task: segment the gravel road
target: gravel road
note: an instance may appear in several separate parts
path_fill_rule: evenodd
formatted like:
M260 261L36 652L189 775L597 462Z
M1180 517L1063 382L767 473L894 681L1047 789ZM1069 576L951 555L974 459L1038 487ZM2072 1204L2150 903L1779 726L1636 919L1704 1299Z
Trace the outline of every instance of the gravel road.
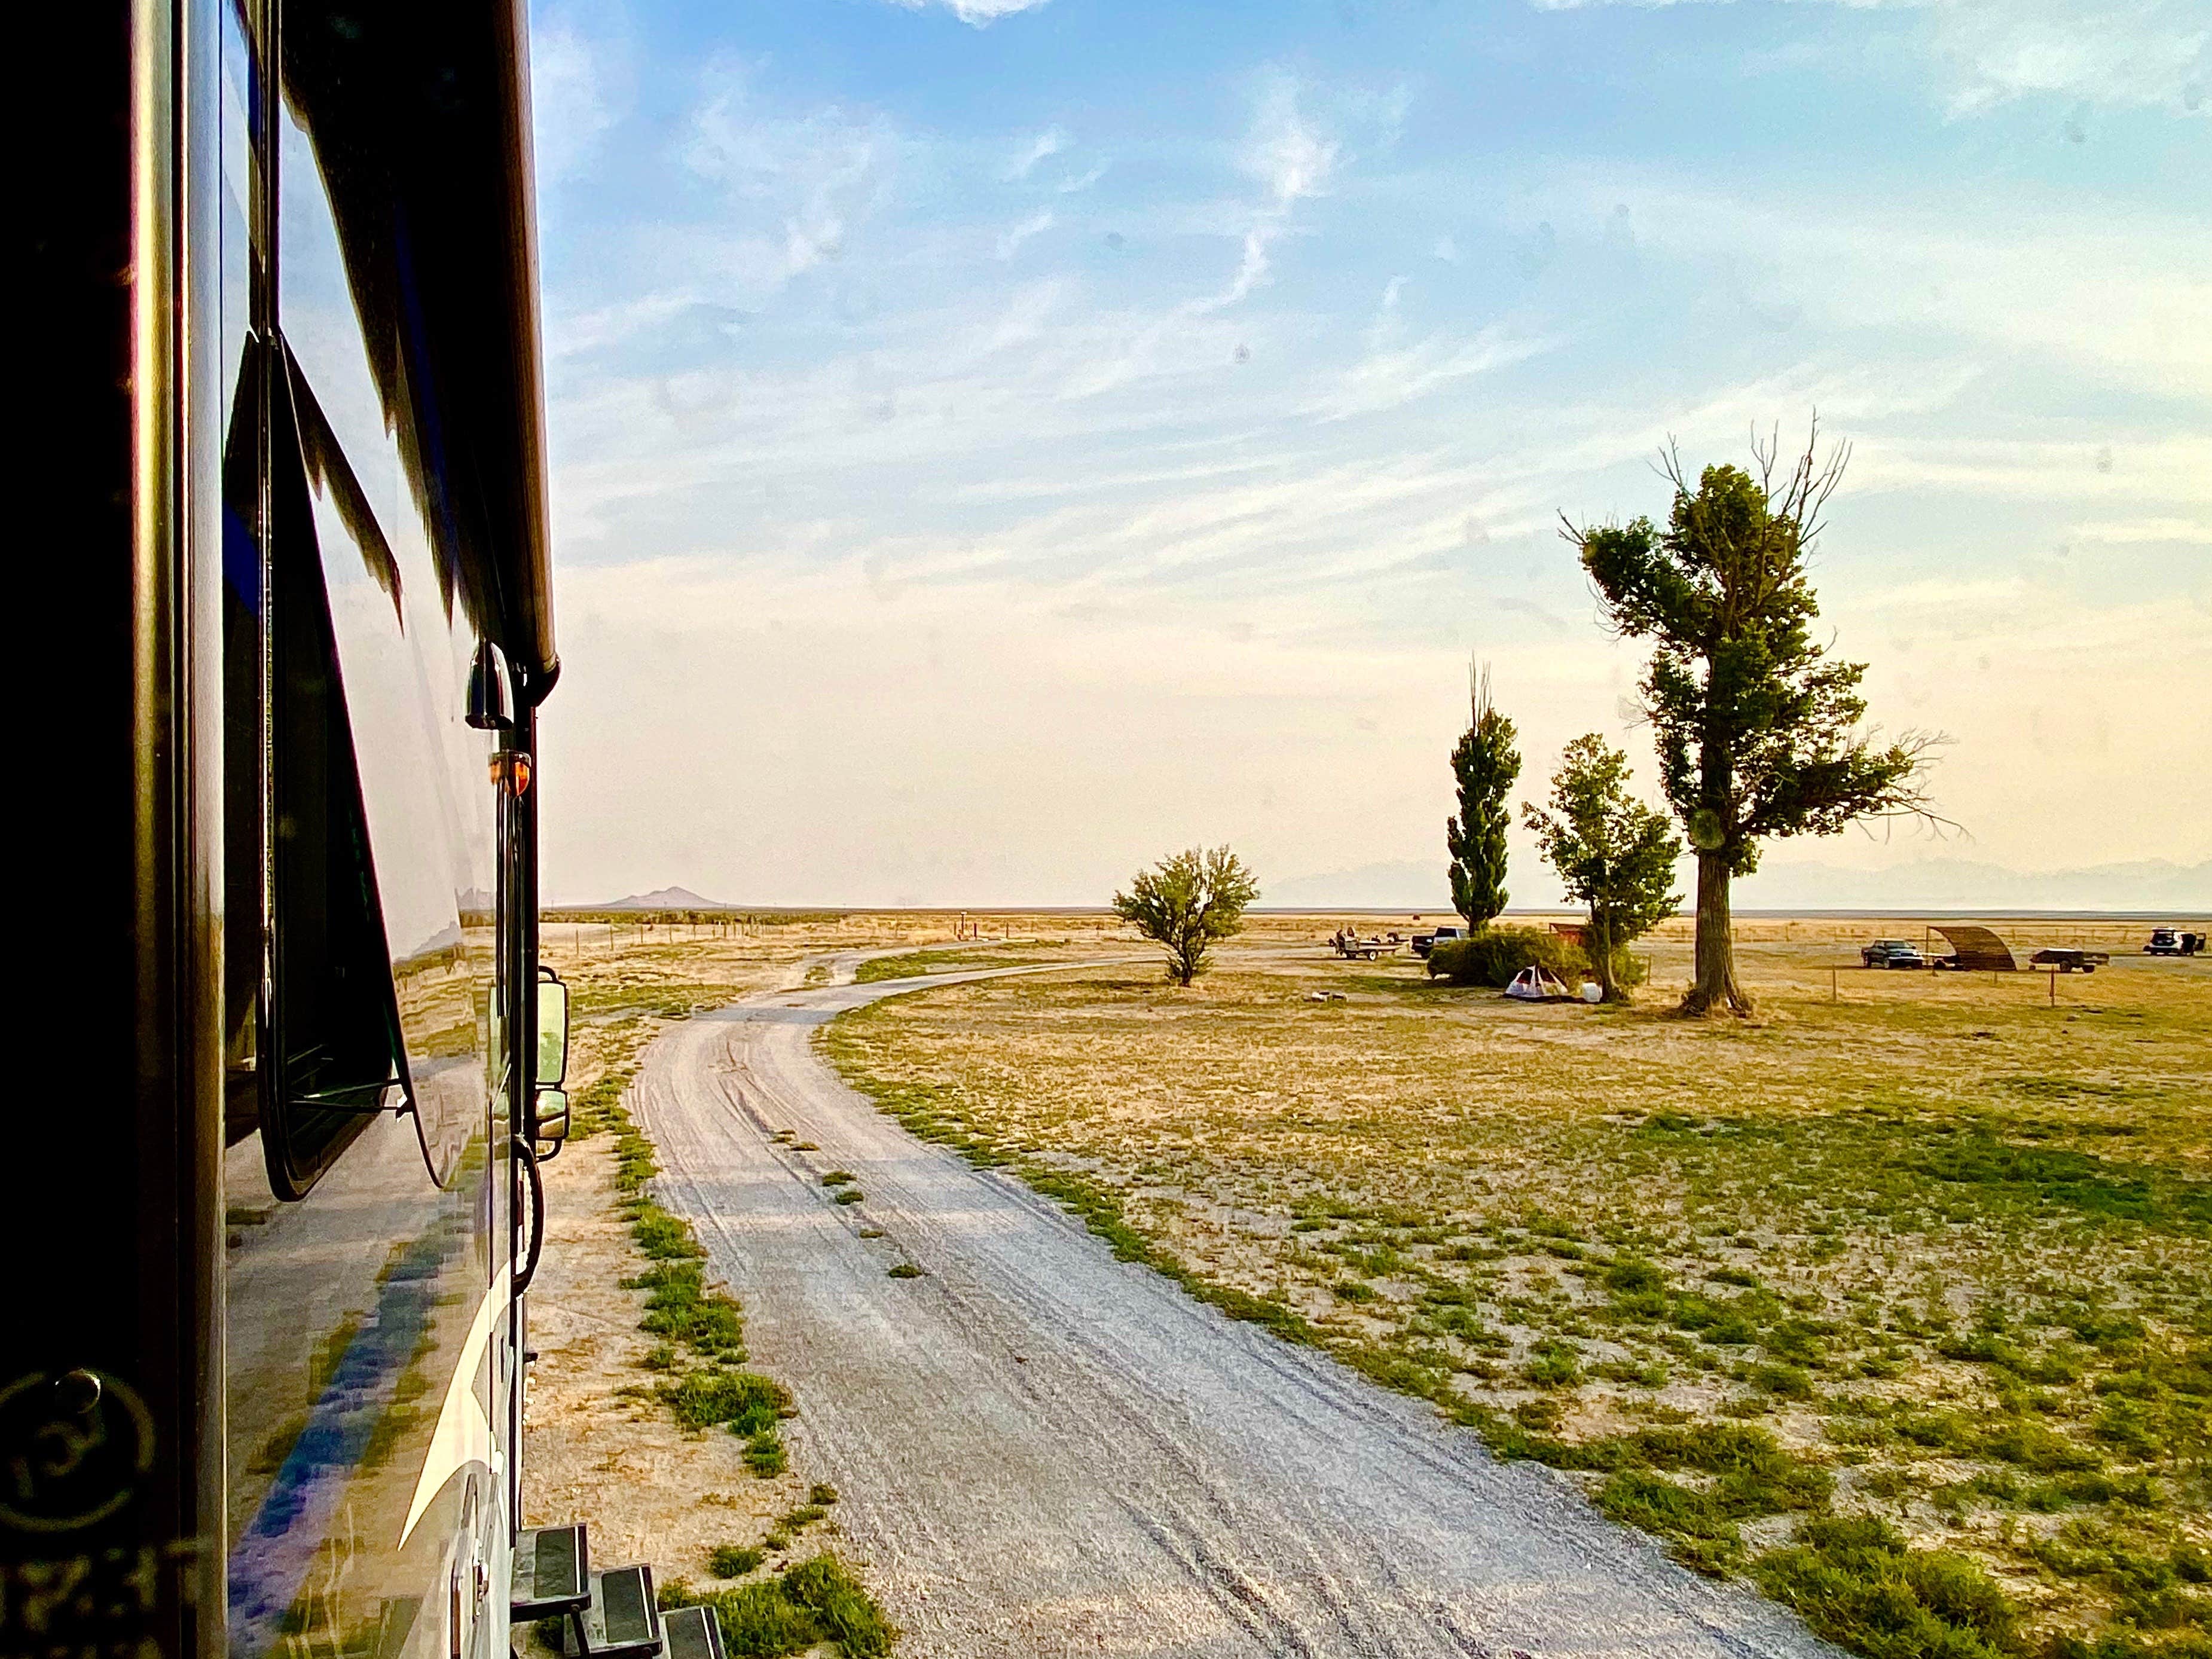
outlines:
M1776 1607L1674 1567L1650 1542L1607 1523L1561 1478L1534 1465L1495 1463L1472 1435L1319 1356L1223 1317L1141 1267L1115 1261L1101 1242L1020 1183L916 1139L840 1082L812 1051L812 1032L837 1012L917 984L897 981L764 994L673 1027L650 1048L631 1105L659 1149L661 1200L693 1220L718 1274L744 1303L755 1362L793 1388L802 1413L791 1427L796 1467L837 1485L842 1542L905 1635L906 1659L1052 1659L1069 1655L1216 1656L1835 1656ZM839 1206L819 1176L838 1167L854 1172L866 1201ZM801 1152L770 1139L781 1128L819 1149Z

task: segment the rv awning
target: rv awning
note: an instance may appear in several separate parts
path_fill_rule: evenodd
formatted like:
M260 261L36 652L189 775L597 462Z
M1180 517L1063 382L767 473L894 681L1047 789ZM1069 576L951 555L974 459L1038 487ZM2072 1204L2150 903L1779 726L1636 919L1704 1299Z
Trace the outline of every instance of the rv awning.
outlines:
M387 423L394 433L435 555L447 608L456 605L522 670L531 696L542 696L558 671L552 625L526 27L517 0L407 0L368 7L305 2L283 8L281 43L284 101L309 137L332 206L350 290Z

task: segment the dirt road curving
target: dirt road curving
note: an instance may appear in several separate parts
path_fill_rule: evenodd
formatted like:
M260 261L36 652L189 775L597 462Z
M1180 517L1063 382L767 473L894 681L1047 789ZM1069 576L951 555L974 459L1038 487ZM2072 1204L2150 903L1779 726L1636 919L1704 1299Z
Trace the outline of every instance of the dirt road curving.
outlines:
M1167 1656L1833 1656L1785 1613L1744 1592L1699 1580L1600 1516L1548 1470L1492 1462L1474 1436L1316 1354L1229 1320L1143 1267L1115 1261L1100 1241L1024 1186L916 1139L836 1079L811 1048L812 1030L839 1012L940 976L764 994L673 1028L653 1045L632 1091L632 1109L659 1149L661 1200L695 1222L715 1273L744 1301L755 1358L798 1394L794 1461L847 1492L837 1515L853 1556L906 1636L911 1659ZM821 1176L849 1170L865 1200L840 1205Z

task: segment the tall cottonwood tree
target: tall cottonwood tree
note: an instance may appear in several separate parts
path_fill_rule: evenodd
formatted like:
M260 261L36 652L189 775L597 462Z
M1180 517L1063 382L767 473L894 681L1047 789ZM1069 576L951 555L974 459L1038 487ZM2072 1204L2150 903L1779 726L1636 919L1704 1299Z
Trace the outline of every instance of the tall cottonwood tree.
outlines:
M1606 1002L1627 1000L1616 974L1624 948L1679 908L1681 896L1673 890L1675 865L1683 849L1667 817L1630 793L1627 757L1593 732L1569 743L1553 779L1548 808L1524 805L1524 823L1537 837L1542 854L1557 872L1569 897L1587 906L1586 950Z
M1753 466L1707 465L1692 487L1671 446L1662 459L1674 495L1665 529L1642 517L1625 526L1565 527L1616 633L1656 642L1642 692L1656 739L1663 789L1698 857L1695 976L1683 1010L1750 1012L1753 1002L1735 976L1730 918L1731 879L1755 870L1764 839L1838 832L1855 819L1914 815L1936 822L1923 788L1932 735L1909 733L1886 745L1857 730L1867 706L1858 690L1866 665L1829 659L1809 630L1819 611L1804 561L1850 457L1844 444L1820 455L1817 416L1802 456L1783 462L1778 430L1763 443L1753 435Z
M1493 707L1488 668L1470 666L1470 725L1455 746L1451 758L1457 787L1459 812L1446 823L1449 881L1454 906L1473 929L1481 928L1502 912L1507 903L1507 830L1511 819L1506 799L1522 768L1514 723Z

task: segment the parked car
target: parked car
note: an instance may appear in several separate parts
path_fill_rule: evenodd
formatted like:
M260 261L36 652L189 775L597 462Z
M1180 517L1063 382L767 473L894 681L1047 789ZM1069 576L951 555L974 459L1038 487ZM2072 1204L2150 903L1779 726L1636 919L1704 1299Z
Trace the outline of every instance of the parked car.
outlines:
M2099 966L2108 965L2111 959L2108 952L2068 947L2047 947L2034 952L2030 959L2032 965L2069 973L2075 971L2093 974Z
M2163 956L2189 956L2199 953L2206 949L2206 935L2171 927L2159 927L2153 930L2150 939L2144 948L2145 953Z
M1467 937L1465 929L1457 926L1440 926L1431 932L1413 933L1411 942L1412 950L1418 957L1427 958L1435 945Z
M1898 969L1921 969L1928 964L1917 947L1906 941L1893 939L1878 939L1862 947L1862 963L1868 968Z

